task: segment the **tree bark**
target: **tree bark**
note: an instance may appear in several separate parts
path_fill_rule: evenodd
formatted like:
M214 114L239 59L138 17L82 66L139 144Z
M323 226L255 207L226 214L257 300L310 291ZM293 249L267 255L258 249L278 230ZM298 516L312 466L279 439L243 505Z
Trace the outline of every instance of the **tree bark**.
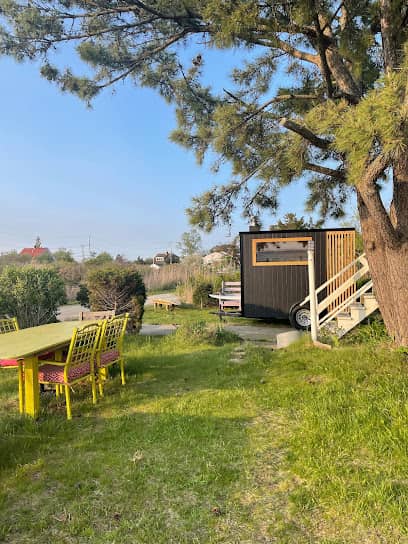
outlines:
M365 250L368 259L371 277L373 281L376 296L383 319L389 334L398 346L408 346L408 240L401 240L397 246L389 244L387 236L379 226L378 220L369 212L360 192L358 190L358 206ZM408 208L404 213L407 214Z
M408 239L408 153L407 153L394 162L393 177L393 197L391 205L390 217L394 227L400 239Z

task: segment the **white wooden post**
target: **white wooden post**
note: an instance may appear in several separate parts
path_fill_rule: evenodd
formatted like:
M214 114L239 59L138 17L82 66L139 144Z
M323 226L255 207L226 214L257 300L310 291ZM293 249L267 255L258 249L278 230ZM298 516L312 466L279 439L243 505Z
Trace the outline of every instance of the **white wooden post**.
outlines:
M315 284L315 272L314 257L315 247L314 241L309 241L307 249L308 263L309 294L310 298L310 307L311 329L311 337L313 341L317 340L318 321L317 306L317 300Z

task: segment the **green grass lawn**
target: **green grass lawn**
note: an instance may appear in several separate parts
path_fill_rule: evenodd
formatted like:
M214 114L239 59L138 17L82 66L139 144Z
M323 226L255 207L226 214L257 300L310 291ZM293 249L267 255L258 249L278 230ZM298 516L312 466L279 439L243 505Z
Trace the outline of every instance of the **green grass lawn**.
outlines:
M143 323L150 324L171 324L182 325L199 321L204 321L208 323L218 324L221 323L219 316L217 314L218 308L217 306L201 309L186 305L182 305L171 311L161 308L156 309L152 306L146 306L143 318ZM236 325L249 325L254 324L257 326L270 326L270 323L259 319L228 317L223 316L222 323ZM288 322L283 323L288 324Z
M65 407L51 396L41 400L45 410L37 423L17 415L17 379L14 370L0 371L0 541L11 543L179 544L208 543L275 543L282 544L407 543L408 465L408 374L405 356L377 345L343 347L325 352L302 344L277 353L235 343L217 346L183 334L164 338L135 337L127 340L126 351L128 384L121 388L117 375L107 382L105 398L93 409L88 391L79 389L73 397L73 421L65 421ZM244 349L241 363L230 362L232 351Z

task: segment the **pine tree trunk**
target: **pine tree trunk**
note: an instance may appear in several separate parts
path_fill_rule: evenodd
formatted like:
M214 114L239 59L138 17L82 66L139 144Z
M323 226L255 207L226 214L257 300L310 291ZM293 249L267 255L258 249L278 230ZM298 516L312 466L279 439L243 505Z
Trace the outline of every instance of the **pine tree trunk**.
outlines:
M393 201L390 215L392 224L395 230L397 242L393 245L379 226L378 218L370 215L360 194L358 197L358 204L364 245L368 260L376 298L383 318L389 334L398 346L408 346L408 237L406 232L408 223L408 185L404 173L395 168Z

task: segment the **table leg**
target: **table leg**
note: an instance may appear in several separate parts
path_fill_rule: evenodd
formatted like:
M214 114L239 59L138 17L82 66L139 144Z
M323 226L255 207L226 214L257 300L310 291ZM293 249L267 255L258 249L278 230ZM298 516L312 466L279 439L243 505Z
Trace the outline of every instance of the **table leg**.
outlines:
M40 402L38 376L38 357L29 357L24 360L24 372L25 376L24 380L25 394L25 414L37 419L39 414Z

